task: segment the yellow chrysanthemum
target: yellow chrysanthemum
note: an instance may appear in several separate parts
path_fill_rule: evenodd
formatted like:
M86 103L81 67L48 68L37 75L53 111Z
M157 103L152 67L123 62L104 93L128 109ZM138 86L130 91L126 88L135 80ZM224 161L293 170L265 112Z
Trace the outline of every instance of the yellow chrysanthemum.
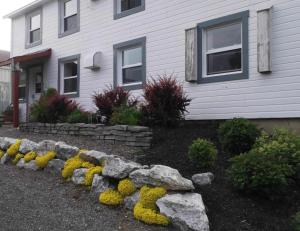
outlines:
M0 150L0 160L5 154L6 153L2 150Z
M131 181L133 180L127 179L123 179L125 180L121 180L118 185L118 190L121 194L121 195L125 197L128 196L132 195L136 190L136 188L133 182Z
M159 198L163 197L167 193L165 189L161 187L149 188L151 187L145 186L141 188L140 193L140 201L139 201L143 206L143 207L155 210L157 209L156 202Z
M24 156L24 159L26 163L30 162L30 161L35 159L37 157L37 153L36 153L32 151L28 153Z
M123 203L123 199L122 195L119 192L112 189L110 189L100 194L99 201L101 203L107 205L112 205L114 206L119 205Z
M24 156L24 155L20 153L18 153L15 157L13 161L12 159L12 162L15 166Z
M85 176L85 180L84 184L87 186L91 186L93 181L94 175L97 174L101 174L103 169L101 168L103 167L97 166L96 167L92 167L87 170L89 171L87 171Z
M64 169L62 171L62 175L64 178L68 178L72 177L73 173L75 169L81 168L81 167L84 162L79 156L80 155L77 155L69 159L65 162Z
M12 157L12 158L16 156L17 155L22 141L18 139L15 144L12 144L7 151L8 156Z
M36 165L40 168L42 169L46 167L47 166L49 161L55 158L56 154L56 153L52 151L48 151L45 155L36 157L35 162L36 160Z

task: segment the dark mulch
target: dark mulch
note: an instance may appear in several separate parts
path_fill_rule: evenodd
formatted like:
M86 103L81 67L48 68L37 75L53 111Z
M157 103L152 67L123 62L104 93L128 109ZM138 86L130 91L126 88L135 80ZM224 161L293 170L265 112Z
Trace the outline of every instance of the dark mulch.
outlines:
M234 190L226 176L226 170L229 165L229 156L219 151L218 160L216 166L212 171L215 175L215 179L212 185L207 187L197 188L196 192L201 193L208 211L208 215L212 231L289 231L290 217L300 210L300 188L290 190L287 196L278 200L271 200L261 197L253 195L246 195ZM139 161L145 164L164 164L179 169L183 175L190 178L194 174L206 171L205 169L198 169L189 162L187 155L187 149L194 139L200 137L209 139L215 143L220 148L217 139L217 131L218 123L214 122L191 122L185 123L174 129L154 129L155 137L153 148L140 156Z

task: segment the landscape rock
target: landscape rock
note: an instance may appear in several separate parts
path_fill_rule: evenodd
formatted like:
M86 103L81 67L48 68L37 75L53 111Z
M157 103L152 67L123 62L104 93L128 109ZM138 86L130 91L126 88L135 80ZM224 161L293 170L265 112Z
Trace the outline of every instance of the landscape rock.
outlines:
M72 146L65 144L67 143L61 142L57 142L55 145L55 151L57 155L57 158L64 160L66 160L70 158L75 156L79 152L79 148Z
M158 200L156 204L159 208L161 213L165 215L172 220L172 224L177 227L181 230L186 231L190 230L197 231L209 231L209 222L208 218L206 214L205 207L202 198L201 194L191 193L187 193L185 194L178 194L168 195Z
M25 154L37 148L38 146L39 145L35 142L31 141L27 139L22 139L22 140L19 150L22 154Z
M110 184L108 180L105 178L97 174L95 175L94 176L92 184L91 191L91 192L97 195L97 196L101 193L111 188L113 188Z
M45 154L47 151L55 151L55 146L56 142L51 140L46 140L39 142L37 147L33 150L35 152L40 156Z
M36 171L40 168L36 165L36 161L34 160L33 160L29 162L24 164L24 168L29 170Z
M210 172L206 173L198 174L192 176L192 181L196 184L200 186L211 185L211 184L214 179L214 174Z
M61 174L61 172L64 167L65 161L58 159L54 159L50 161L49 162L46 168L45 167L45 171L50 173L51 174L56 175Z
M85 179L85 175L88 169L84 168L79 168L81 169L76 169L73 174L72 179L73 183L77 184L75 185L80 185L84 184Z
M103 176L107 176L118 179L122 179L128 177L129 174L134 170L142 168L142 165L139 164L131 161L124 160L118 157L109 156L106 161L105 164L102 174Z
M139 200L140 194L141 193L137 192L135 193L131 196L125 197L124 201L124 205L126 209L131 210L133 210L134 207Z
M1 164L5 164L9 162L11 159L6 152L1 159L0 162Z
M97 165L101 164L104 160L105 162L109 156L109 155L106 154L106 153L93 150L91 151L81 152L80 154L80 158L86 161L93 163Z
M16 166L21 169L23 169L24 168L26 163L23 157L22 159L20 159Z
M160 186L164 187L169 190L183 191L188 190L193 190L194 188L192 181L189 180L181 176L181 175L178 171L178 170L171 168L167 166L159 165L155 165L148 169L140 169L135 171L130 174L130 177L138 188L144 186L142 185Z
M0 137L0 149L3 150L7 150L10 146L11 145L15 143L16 143L17 140L15 139L4 137Z

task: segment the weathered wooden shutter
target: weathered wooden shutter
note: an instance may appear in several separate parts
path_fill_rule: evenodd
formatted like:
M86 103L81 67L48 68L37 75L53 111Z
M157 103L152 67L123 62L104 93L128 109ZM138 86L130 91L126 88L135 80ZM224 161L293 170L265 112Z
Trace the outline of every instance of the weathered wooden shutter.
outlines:
M272 71L271 66L271 8L261 10L257 12L257 52L258 72L263 73L269 73Z
M185 50L186 48L185 55L185 80L188 82L196 82L197 80L197 28L195 27L196 28L187 29L185 33L186 33Z

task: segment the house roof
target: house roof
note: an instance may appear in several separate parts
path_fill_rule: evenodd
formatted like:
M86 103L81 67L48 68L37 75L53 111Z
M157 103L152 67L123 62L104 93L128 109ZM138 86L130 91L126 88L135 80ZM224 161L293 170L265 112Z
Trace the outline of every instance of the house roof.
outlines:
M11 19L25 14L41 6L50 1L54 1L52 0L36 0L26 5L25 6L18 9L4 16L4 18L9 18Z
M0 50L0 62L2 62L8 60L10 57L10 52L2 50Z

